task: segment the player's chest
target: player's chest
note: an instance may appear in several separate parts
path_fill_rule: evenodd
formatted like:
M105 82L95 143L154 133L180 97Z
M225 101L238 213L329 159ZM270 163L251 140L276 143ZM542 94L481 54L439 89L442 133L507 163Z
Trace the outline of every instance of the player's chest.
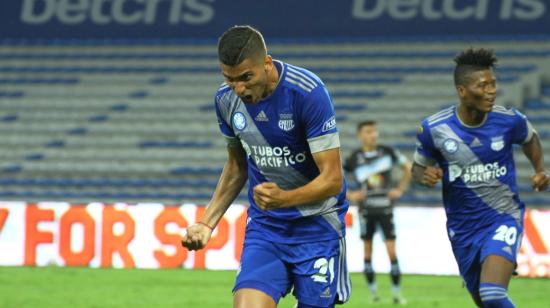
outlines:
M464 163L474 160L489 161L497 161L507 157L508 153L511 149L512 143L507 130L480 130L478 131L459 131L456 133L448 135L443 134L435 141L435 145L445 160L451 163L460 161Z
M291 105L282 106L265 104L259 106L255 106L251 108L239 108L235 110L231 116L233 129L237 137L250 145L269 144L274 146L279 145L288 145L290 146L300 144L304 135L303 126L299 119L298 115L294 110Z
M382 152L378 151L374 153L367 153L362 152L355 155L355 168L368 169L373 170L376 172L384 172L390 170L393 166L393 161L391 155Z

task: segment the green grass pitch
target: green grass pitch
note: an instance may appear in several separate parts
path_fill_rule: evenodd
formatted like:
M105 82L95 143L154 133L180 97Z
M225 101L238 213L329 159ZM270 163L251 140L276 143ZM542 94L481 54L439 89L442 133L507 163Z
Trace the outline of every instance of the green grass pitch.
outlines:
M66 268L50 267L42 268L18 267L0 267L0 307L177 307L205 308L216 307L231 307L232 301L231 290L235 275L234 271L159 270ZM466 291L461 286L461 280L457 277L404 275L403 280L403 294L408 300L408 307L474 307ZM514 278L509 292L515 304L519 307L550 307L549 293L550 289L550 280ZM353 293L350 301L342 307L361 307L370 306L368 293L362 274L352 274ZM378 275L381 303L371 306L382 307L392 307L389 286L389 277L385 275ZM290 294L280 302L279 307L293 307L295 301Z

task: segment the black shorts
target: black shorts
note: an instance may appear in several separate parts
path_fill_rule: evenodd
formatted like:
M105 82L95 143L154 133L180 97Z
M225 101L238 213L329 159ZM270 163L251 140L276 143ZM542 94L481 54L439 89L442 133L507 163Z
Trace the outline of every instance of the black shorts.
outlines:
M382 230L383 234L385 240L394 240L396 237L392 211L388 211L387 213L365 214L360 214L361 220L361 238L364 240L372 240L377 227L379 226Z

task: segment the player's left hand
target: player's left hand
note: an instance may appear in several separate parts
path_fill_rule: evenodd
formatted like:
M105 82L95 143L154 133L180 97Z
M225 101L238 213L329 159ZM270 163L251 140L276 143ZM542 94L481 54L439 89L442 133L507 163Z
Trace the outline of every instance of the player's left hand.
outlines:
M261 209L266 210L281 208L285 207L287 203L287 195L286 191L282 190L276 183L270 182L264 182L254 187L253 192L254 201Z
M392 189L388 192L387 197L391 200L395 200L400 199L404 192L402 190L398 188L393 188L395 189Z
M532 186L534 190L538 192L543 191L544 191L548 188L550 181L549 175L544 172L538 172L531 178L532 182Z

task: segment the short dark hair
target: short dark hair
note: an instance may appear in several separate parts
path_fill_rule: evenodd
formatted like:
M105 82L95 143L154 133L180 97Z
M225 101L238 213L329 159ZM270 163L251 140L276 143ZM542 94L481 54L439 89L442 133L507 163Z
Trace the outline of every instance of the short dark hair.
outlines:
M466 85L468 82L469 76L472 72L483 70L490 69L495 67L498 60L495 55L493 50L489 49L482 49L484 48L476 49L471 48L461 52L455 57L454 61L456 65L454 72L454 80L455 86L462 85Z
M234 26L223 33L218 42L218 57L220 62L226 65L233 66L240 64L243 61L248 58L252 58L258 56L265 56L267 52L265 42L261 33L256 29L248 25L242 25L240 26Z
M357 124L357 132L359 132L363 127L368 126L373 126L377 125L377 122L374 120L365 120L367 121L363 121Z

